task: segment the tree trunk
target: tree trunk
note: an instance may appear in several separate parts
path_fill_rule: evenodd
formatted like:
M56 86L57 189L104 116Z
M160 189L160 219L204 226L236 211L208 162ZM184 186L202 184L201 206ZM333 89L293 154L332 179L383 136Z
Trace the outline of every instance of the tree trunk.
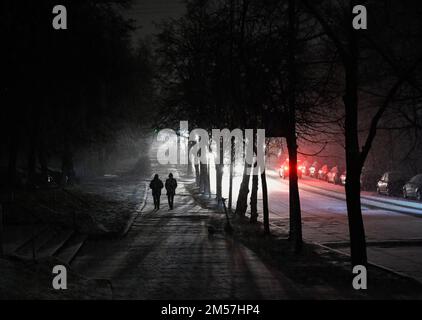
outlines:
M258 193L258 175L254 174L252 177L252 188L250 200L251 213L250 222L252 223L256 223L258 219L258 211L257 207Z
M258 176L257 174L253 174L252 179L252 188L250 200L251 213L250 222L252 223L256 223L258 219L258 211L257 207L258 197ZM253 151L256 156L257 153L257 136L255 135L255 131L254 129L253 140ZM254 163L254 166L258 164Z
M208 176L207 169L207 163L200 163L199 168L200 166L200 189L202 193L206 193L207 191L207 174Z
M247 208L247 200L249 192L249 186L250 176L247 171L248 171L248 166L245 160L243 175L241 185L240 185L238 198L237 200L235 213L241 216L245 216L245 215Z
M195 173L195 178L196 184L199 188L201 193L202 191L202 182L201 167L200 160L199 162L200 157L200 153L198 150L198 153L194 155L194 160L193 158L194 163Z
M209 197L211 197L211 181L210 177L211 171L211 165L210 158L211 157L207 156L207 160L206 167L207 171L206 178L206 191ZM208 147L208 152L210 152L211 151L210 144Z
M195 174L195 181L197 186L200 187L201 187L201 183L199 182L201 182L200 173L200 168L199 164L194 164Z
M346 200L348 212L349 230L350 236L351 256L353 265L366 265L367 259L365 233L361 209L360 192L360 177L362 169L358 137L358 119L357 64L351 58L346 69L346 93L344 97L345 111L345 133L347 178L345 187L346 191Z
M268 197L268 192L266 178L266 171L264 170L261 174L262 193L263 199L263 216L264 230L265 234L270 234L269 217Z
M289 39L288 44L289 48L288 57L288 85L289 89L288 104L288 111L289 129L286 137L289 156L289 205L290 231L289 238L293 243L294 251L299 252L302 247L302 229L300 201L298 184L297 167L297 149L296 126L296 63L295 59L296 47L296 5L295 0L289 0Z
M193 165L192 160L190 156L191 149L192 149L193 145L190 140L188 143L188 161L187 174L190 178L193 174L193 167L192 169Z
M367 264L366 242L360 199L360 177L364 161L366 157L366 153L361 153L359 145L358 116L358 64L359 54L357 32L352 25L353 16L352 8L359 3L355 0L351 0L350 3L348 18L349 31L347 44L343 44L343 41L336 37L336 33L330 27L323 17L315 14L329 36L334 42L341 56L345 72L345 93L343 99L345 107L345 138L346 160L347 176L345 190L346 188L346 199L348 215L352 265L363 265ZM307 1L303 1L308 8L315 13L316 12ZM393 92L399 88L393 88ZM363 149L365 150L365 144Z
M216 197L217 199L221 199L222 195L222 186L223 170L222 165L217 164L216 166L215 164L216 176Z
M358 265L367 265L367 260L366 243L363 219L361 210L360 189L360 178L361 170L358 168L354 168L348 164L347 168L346 197L348 216L350 240L352 262L353 266ZM347 158L345 162L354 161Z
M289 155L289 215L290 223L289 238L293 243L294 249L297 253L301 250L302 246L302 229L301 212L299 192L298 184L297 165L297 151L296 136L291 137L291 135L287 140L287 144Z
M220 142L220 146L219 150L220 154L219 159L220 160L218 164L215 165L216 173L216 196L219 202L221 200L222 196L222 184L224 165L224 155L223 144L221 140Z
M350 23L349 32L349 46L350 54L344 58L346 88L344 97L345 113L345 134L346 156L347 176L346 187L346 198L348 213L351 253L352 265L367 265L366 241L360 199L360 177L363 165L361 158L359 143L358 120L358 47L356 32ZM350 15L350 21L352 21L352 15Z
M230 162L229 185L229 192L228 207L228 211L231 212L232 212L233 192L233 179L234 161L235 163L234 154L234 138L231 139L231 145Z

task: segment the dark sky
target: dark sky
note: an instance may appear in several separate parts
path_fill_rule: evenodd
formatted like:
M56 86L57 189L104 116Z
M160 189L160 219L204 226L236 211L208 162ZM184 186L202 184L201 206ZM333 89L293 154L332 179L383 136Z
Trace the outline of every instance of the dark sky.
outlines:
M159 22L166 18L172 17L176 18L181 16L184 12L185 4L184 6L183 0L133 0L133 7L125 14L129 17L136 20L136 26L139 28L136 32L136 36L145 36L153 34L156 32L153 22Z

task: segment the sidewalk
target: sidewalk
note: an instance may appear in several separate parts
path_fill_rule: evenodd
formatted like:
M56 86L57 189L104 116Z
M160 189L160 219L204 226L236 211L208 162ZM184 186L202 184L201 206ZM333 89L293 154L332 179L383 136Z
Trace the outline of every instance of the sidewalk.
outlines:
M150 151L152 166L151 176L157 172L164 181L170 171L179 182L174 201L174 210L169 211L164 193L161 198L162 203L159 211L153 211L152 196L148 194L146 206L135 220L125 237L118 239L94 239L87 241L72 264L72 268L87 277L109 279L113 285L113 296L118 299L280 299L298 298L298 292L288 278L268 267L256 254L241 243L224 233L224 215L211 209L203 208L195 201L185 187L192 181L183 177L180 173L183 169L173 166L162 166L154 162L154 145ZM210 226L213 232L209 232Z
M256 254L274 274L281 275L284 279L288 279L288 284L294 287L298 297L308 299L418 299L422 299L422 285L409 277L399 275L382 268L372 265L368 266L369 289L364 291L357 291L352 288L352 278L350 258L343 254L321 245L312 243L304 243L301 254L294 253L285 233L281 233L275 230L271 236L264 236L262 223L250 224L248 216L242 218L229 213L231 224L234 228L233 239L242 243ZM215 197L210 198L199 193L197 189L193 184L189 189L196 200L203 206L209 208L217 208Z

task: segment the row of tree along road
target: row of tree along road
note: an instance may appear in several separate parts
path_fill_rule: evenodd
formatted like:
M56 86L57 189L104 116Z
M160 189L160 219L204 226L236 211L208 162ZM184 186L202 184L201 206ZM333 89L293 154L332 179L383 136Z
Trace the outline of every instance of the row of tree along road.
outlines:
M176 126L180 119L187 120L195 127L212 129L217 128L265 128L267 137L283 137L287 145L290 168L296 168L300 141L312 141L321 136L338 136L342 132L347 174L346 191L350 234L352 265L367 264L365 234L360 201L360 175L379 130L421 130L420 75L422 48L418 39L422 30L419 17L422 6L408 1L387 4L376 1L367 1L368 17L368 30L353 29L353 10L358 1L331 1L318 2L303 0L256 1L252 0L188 1L186 14L182 18L165 21L158 36L156 51L159 69L162 111L156 122L158 126ZM302 226L297 170L291 170L289 177L290 207L290 238L294 249L300 252L302 244ZM255 219L258 176L249 176L244 172L235 208L238 215L245 215L249 193L251 200L251 218ZM266 177L264 171L261 180L264 199L263 212L265 229L269 233ZM209 169L205 163L198 168L200 175L206 177ZM222 167L217 165L217 181L221 181ZM221 194L221 186L217 186L217 194ZM252 190L248 189L252 178Z

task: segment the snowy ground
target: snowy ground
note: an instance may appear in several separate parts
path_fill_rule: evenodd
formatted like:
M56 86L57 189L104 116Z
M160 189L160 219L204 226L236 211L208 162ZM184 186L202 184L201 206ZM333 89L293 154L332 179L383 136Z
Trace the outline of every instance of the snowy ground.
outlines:
M380 265L422 281L422 203L401 198L378 195L373 192L362 192L361 197L368 247L368 254L370 262ZM303 235L305 240L328 245L328 246L349 254L349 235L344 187L327 183L320 180L304 177L299 182L303 221ZM270 220L273 231L287 237L288 229L289 204L288 193L288 180L281 179L275 170L267 170L267 181L269 193ZM234 180L233 196L235 200L242 178L239 173ZM226 170L223 180L223 196L228 198L228 171ZM259 196L260 219L262 219L262 199L261 190L259 190ZM211 178L212 190L215 193L215 173L212 172Z
M185 177L186 168L159 165L156 161L156 145L151 143L152 137L146 136L138 161L132 161L95 179L85 180L82 184L55 195L53 199L46 197L41 203L54 209L49 215L60 214L61 220L71 217L75 208L92 217L97 229L115 236L106 238L93 237L87 240L71 264L72 269L88 278L107 279L113 283L113 298L154 299L283 299L303 297L336 297L343 293L344 289L331 289L327 284L330 278L323 275L338 272L337 268L328 267L321 257L325 256L330 259L330 253L323 250L320 257L313 253L299 258L289 255L285 242L270 247L266 239L258 239L248 234L239 241L230 237L223 231L224 217L221 212L198 205L188 188L193 180ZM366 201L381 202L410 210L418 210L418 204L414 202L404 203L396 198L383 200L371 194L364 194L363 210L368 241L368 253L370 261L422 280L422 256L419 251L422 244L422 220L414 212L403 214L394 207L385 208L379 205L373 205ZM312 180L300 180L304 237L307 242L316 242L348 254L348 233L347 214L343 188ZM274 234L285 238L288 230L288 183L280 179L276 172L268 170L268 182L270 201L271 227ZM159 173L163 181L171 171L178 180L179 186L175 200L175 211L169 211L163 194L161 211L154 211L147 186L154 173ZM349 289L349 273L340 272L334 277ZM333 264L347 264L348 258L340 259L337 254ZM237 176L235 180L235 197L241 177ZM274 259L282 264L279 271L272 263ZM385 281L384 276L377 273L379 281ZM19 267L5 264L4 269ZM13 279L26 276L16 273ZM224 194L228 191L225 183ZM30 269L22 273L34 272Z
M72 264L73 269L88 277L110 279L113 285L113 297L120 299L285 299L293 296L292 289L284 283L289 281L281 275L277 276L250 250L241 243L225 235L223 229L224 216L220 213L199 206L188 192L186 186L192 183L191 179L186 180L183 176L183 170L174 166L160 166L154 161L155 147L150 151L150 158L152 163L151 174L158 173L163 180L171 171L178 181L178 186L174 210L170 211L163 194L161 210L155 212L150 194L147 200L147 205L137 217L125 237L118 239L92 239L86 242L84 246ZM216 231L210 234L209 227Z
M112 299L110 283L105 280L95 280L87 279L69 270L67 275L68 283L68 290L54 290L52 286L52 270L55 265L62 264L61 262L52 258L36 262L28 261L21 261L17 259L6 259L0 258L0 271L2 275L0 279L0 299L4 300L27 299L64 300L75 299L79 300L106 299Z
M415 208L421 205L415 202L388 198L367 193L364 193L362 202L365 227L368 244L368 257L371 262L410 276L422 282L422 220L421 211ZM346 205L344 195L344 188L340 186L335 186L319 180L305 179L300 181L300 191L303 221L303 237L308 241L325 244L348 254L349 250L348 242L349 236ZM271 172L269 176L270 203L271 219L274 231L286 233L288 229L288 182L281 179L276 172ZM375 205L371 202L376 199ZM400 202L405 202L406 207ZM395 205L389 205L392 201ZM408 208L411 212L407 212Z
M171 171L179 182L175 203L175 211L169 211L163 194L161 209L157 212L153 210L152 199L148 195L146 207L137 216L125 237L118 239L92 239L87 242L71 265L75 270L88 277L109 279L113 284L115 298L144 299L286 299L305 297L320 298L353 297L354 293L350 288L350 270L344 272L335 267L330 267L323 256L330 260L330 254L327 250L320 255L313 253L298 258L290 254L285 242L272 246L270 251L260 250L268 245L267 240L260 240L248 235L242 240L233 239L223 231L224 217L220 212L201 206L192 197L189 188L193 180L184 177L185 168L158 165L155 161L156 145L149 152L151 164L150 178L156 172L164 180ZM307 241L346 243L348 238L345 204L343 200L303 191L302 196L304 212L304 233ZM287 185L278 178L269 176L272 229L277 233L286 235L288 214ZM372 278L381 289L384 280L393 284L385 294L390 297L402 289L399 281L371 271ZM346 265L350 259L337 257L329 263ZM279 270L269 261L274 259L282 263ZM378 230L373 230L374 236L383 232L381 225ZM117 188L113 192L127 194L127 192ZM370 216L380 217L376 212ZM400 219L403 215L393 214ZM334 282L334 287L327 283ZM413 295L411 290L407 295ZM411 216L404 217L418 219ZM266 257L270 257L267 264Z

